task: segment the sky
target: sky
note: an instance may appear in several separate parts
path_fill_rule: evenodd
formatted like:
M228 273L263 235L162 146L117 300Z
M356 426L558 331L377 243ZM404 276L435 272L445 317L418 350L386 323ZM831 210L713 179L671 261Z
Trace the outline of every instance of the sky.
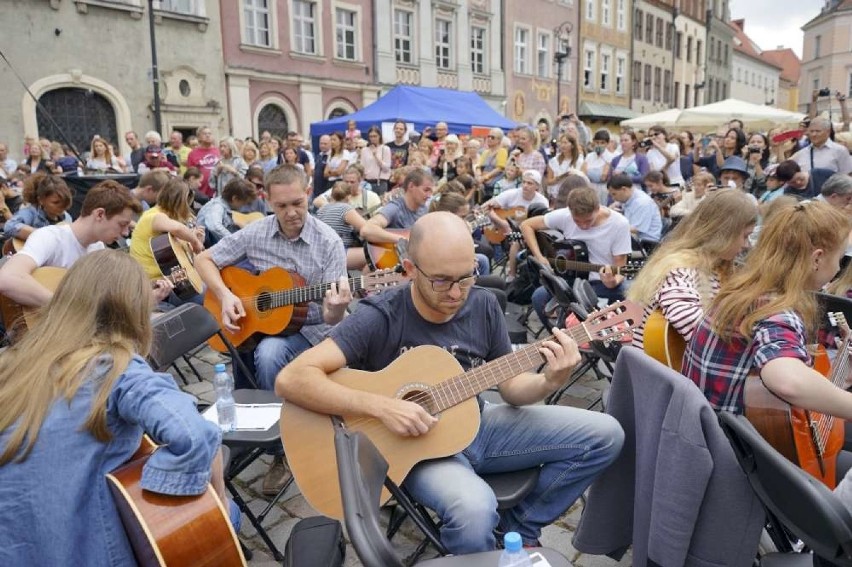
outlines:
M818 15L824 4L824 0L730 0L732 19L745 19L745 33L763 50L775 49L779 46L791 47L801 59L803 33L800 28L806 22Z

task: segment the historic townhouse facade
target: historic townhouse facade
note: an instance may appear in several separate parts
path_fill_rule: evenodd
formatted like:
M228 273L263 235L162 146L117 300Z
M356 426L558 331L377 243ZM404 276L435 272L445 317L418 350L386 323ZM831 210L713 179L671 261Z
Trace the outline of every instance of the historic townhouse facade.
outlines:
M734 35L734 29L729 25L730 19L730 9L728 0L708 0L706 23L707 37L707 47L705 55L705 81L700 85L703 95L699 95L699 104L707 104L730 98L730 85L732 77L732 50Z
M655 0L637 0L635 5L633 45L633 74L632 109L641 114L657 112L672 107L673 97L675 27L674 22L675 12L670 0L666 2Z
M852 97L852 0L828 0L821 13L801 27L804 32L804 44L801 71L800 94L798 108L800 112L806 112L813 91L828 88L833 96L838 90ZM828 110L831 106L831 99L823 96L818 102L819 111ZM837 110L835 101L834 111Z
M678 108L689 108L701 104L701 90L695 87L705 82L705 71L704 58L707 41L706 14L706 0L680 0L675 12L674 70L672 106Z
M745 20L739 19L731 22L731 26L734 31L734 45L732 65L731 97L756 104L775 106L778 98L781 67L762 55L762 50L745 34Z

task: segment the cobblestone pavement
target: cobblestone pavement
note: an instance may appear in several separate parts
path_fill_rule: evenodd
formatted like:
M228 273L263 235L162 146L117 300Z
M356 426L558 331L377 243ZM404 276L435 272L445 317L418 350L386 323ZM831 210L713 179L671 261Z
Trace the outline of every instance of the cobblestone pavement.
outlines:
M558 550L576 565L581 567L628 566L632 564L632 556L629 551L619 563L604 556L582 554L572 546L571 541L582 511L582 504L579 500L556 522L543 530L541 539L542 545ZM300 519L317 515L301 495L294 483L265 519L264 525L272 540L282 552L291 530ZM190 382L182 388L207 403L213 403L216 397L212 387L213 363L228 361L211 349L204 349L190 359L203 377L203 381L197 382L182 361L179 367ZM268 498L261 494L262 479L268 467L270 457L262 456L246 469L236 478L235 483L252 510L258 514L268 503ZM607 381L597 379L593 373L589 372L568 390L567 394L560 400L560 404L586 407L598 400ZM278 564L248 521L244 521L239 535L241 539L252 551L254 556L249 565L253 567L266 567ZM392 541L402 557L406 557L413 552L420 540L412 522L408 519ZM347 544L345 566L361 566L351 545ZM424 557L434 556L430 549Z

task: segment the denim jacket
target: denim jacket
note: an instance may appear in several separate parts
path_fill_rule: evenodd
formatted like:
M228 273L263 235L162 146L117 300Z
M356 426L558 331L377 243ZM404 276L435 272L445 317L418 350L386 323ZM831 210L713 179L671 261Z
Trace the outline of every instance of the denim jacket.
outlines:
M29 226L36 229L56 224L49 219L42 208L34 206L26 206L20 208L14 216L5 223L4 230L4 237L9 238L17 237L22 226ZM72 216L67 212L65 212L60 222L72 223Z
M12 461L0 468L0 565L43 565L132 566L136 563L113 501L105 475L127 461L137 449L144 431L163 446L151 456L143 470L141 487L158 493L191 495L203 492L209 480L211 462L221 440L217 426L198 415L192 398L178 390L169 374L153 372L143 358L136 356L117 380L108 399L107 422L112 438L106 444L98 441L82 428L101 381L113 362L107 357L99 357L92 366L89 378L70 401L60 397L50 408L31 453L23 462ZM12 432L12 428L0 433L0 449L4 448Z

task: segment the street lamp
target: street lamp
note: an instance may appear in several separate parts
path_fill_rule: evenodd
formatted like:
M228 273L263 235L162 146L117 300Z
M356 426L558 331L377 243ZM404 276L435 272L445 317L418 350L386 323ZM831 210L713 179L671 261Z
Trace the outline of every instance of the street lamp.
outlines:
M149 27L151 47L152 75L154 95L153 102L153 109L155 126L155 130L162 135L162 126L159 87L159 78L157 57L155 29L154 4L155 0L148 0Z
M554 29L554 60L557 69L556 104L556 111L555 120L557 120L560 114L561 96L561 85L563 73L563 62L570 57L571 49L567 42L568 37L573 29L573 25L566 20Z

